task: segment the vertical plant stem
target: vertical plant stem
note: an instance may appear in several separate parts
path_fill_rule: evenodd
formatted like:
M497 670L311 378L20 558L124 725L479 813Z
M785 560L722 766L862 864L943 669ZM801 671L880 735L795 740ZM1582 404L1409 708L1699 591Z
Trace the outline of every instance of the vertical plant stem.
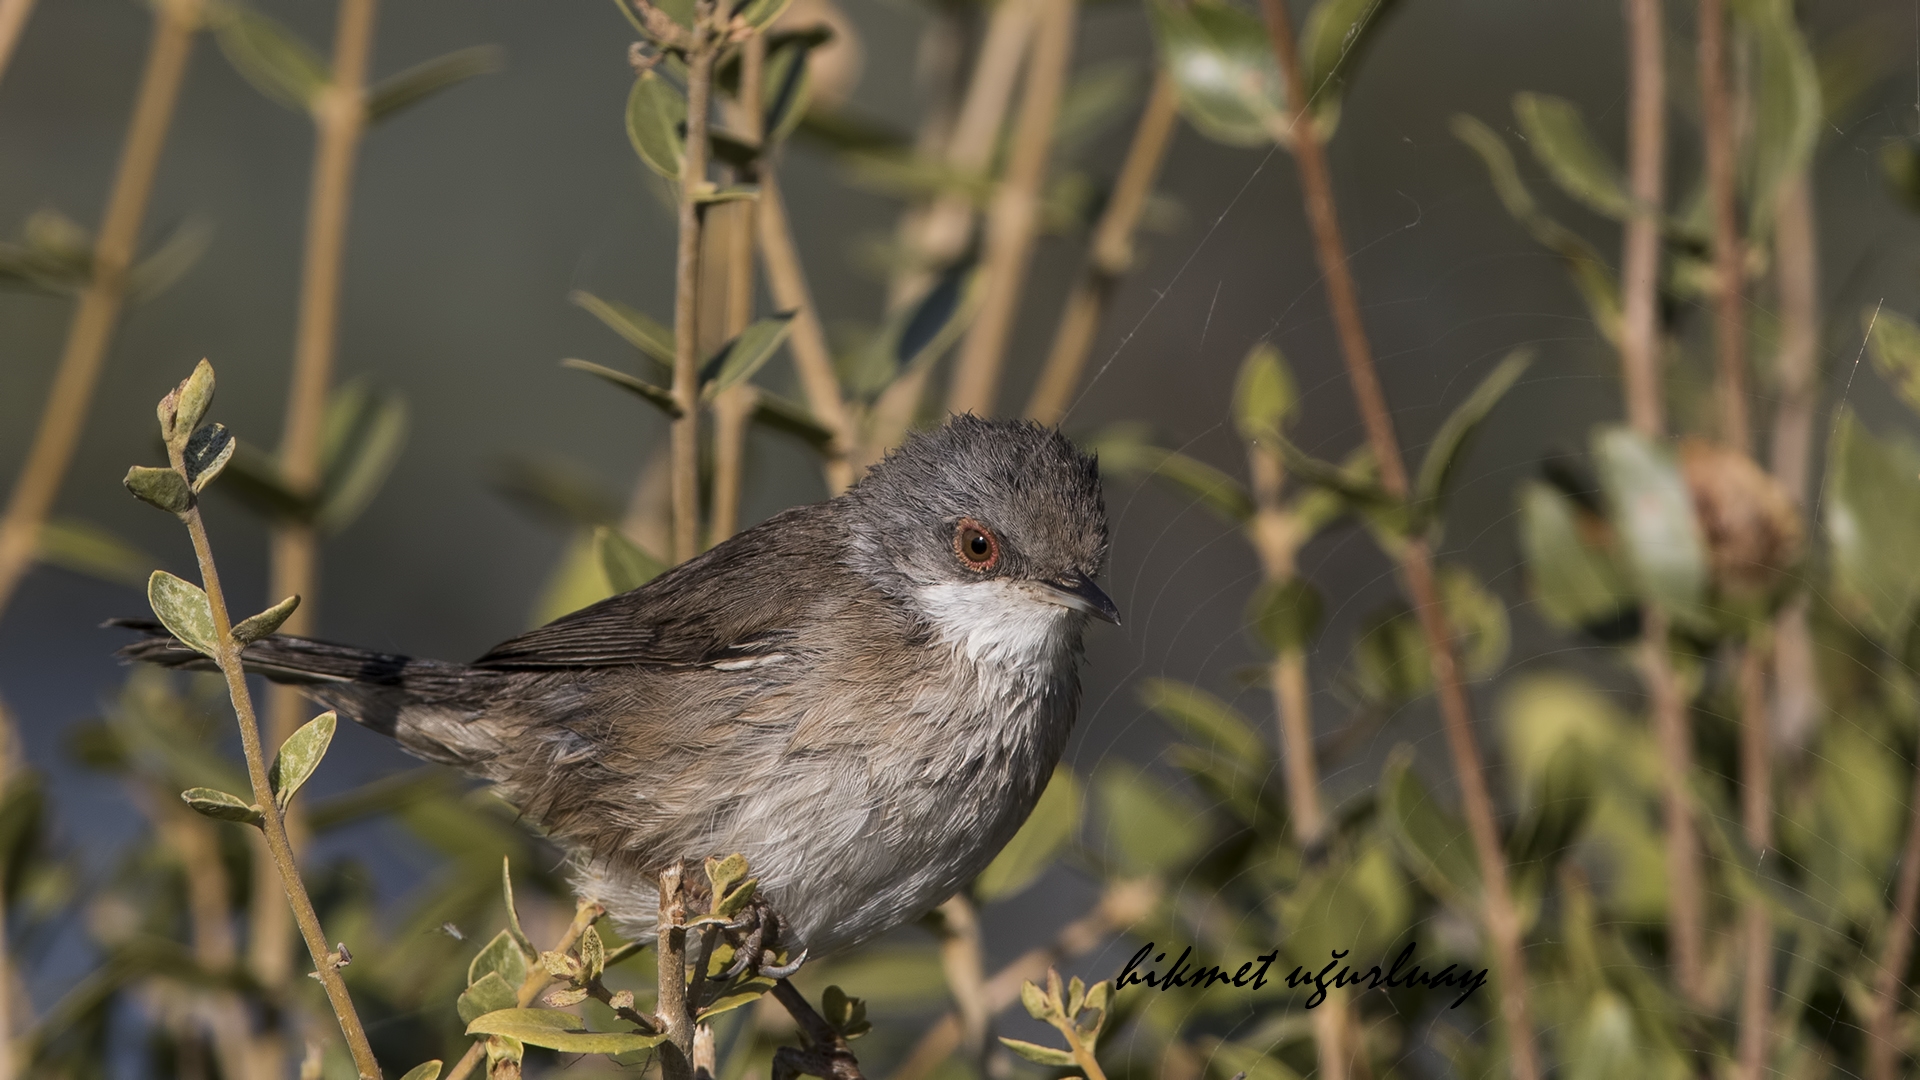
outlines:
M671 392L682 413L671 425L674 562L684 562L700 551L699 490L698 289L703 210L698 198L708 181L709 117L716 45L713 41L714 0L697 0L688 59L688 98L687 133L680 180L675 318L676 351Z
M1629 424L1642 436L1656 440L1664 435L1663 341L1658 306L1666 144L1664 27L1661 0L1627 0L1630 96L1629 172L1636 215L1626 225L1623 258L1622 374ZM1687 788L1692 770L1692 751L1686 703L1668 652L1669 617L1656 601L1646 605L1642 638L1634 657L1648 691L1653 728L1662 761L1662 806L1669 897L1669 948L1676 981L1690 1001L1699 1002L1704 992L1702 949L1703 902L1699 844Z
M721 393L715 400L714 468L709 535L709 543L718 543L737 532L747 429L757 392L750 384L743 382ZM724 310L725 340L734 338L747 328L752 316L755 278L754 207L750 201L725 204ZM761 120L766 40L756 31L740 47L740 89L732 112L734 129L750 144L760 146L764 138ZM735 179L751 184L757 180L757 170L748 166Z
M279 460L282 477L291 490L313 498L321 480L321 435L336 356L346 234L358 150L365 128L365 95L378 0L341 0L337 14L331 82L314 103L315 151L310 180L302 274L292 368ZM310 635L315 627L319 536L312 522L282 521L271 532L269 595L301 595L302 603L281 627L282 633ZM256 860L248 963L256 979L269 988L283 988L291 976L289 910L274 899L274 869L268 857ZM302 724L307 702L293 686L274 685L269 689L267 741L276 748ZM295 806L286 815L288 838L297 854L307 841L304 813Z
M986 1039L991 1013L987 1000L981 931L975 905L963 894L956 894L941 905L938 911L940 923L938 932L942 965L960 1022L960 1052L969 1063L984 1073L983 1065L987 1048Z
M161 844L179 857L187 894L191 946L196 965L208 972L226 971L232 966L237 951L229 905L230 885L219 850L215 824L181 805L175 793L156 784L144 793ZM256 1045L246 1008L237 994L227 988L206 992L202 1010L222 1075L246 1077L280 1071L283 1064L264 1039Z
M1541 1074L1535 1051L1527 997L1527 975L1521 951L1521 922L1511 894L1507 867L1480 754L1472 729L1471 707L1457 659L1457 647L1441 604L1427 539L1409 536L1400 557L1402 572L1427 645L1445 731L1484 888L1484 918L1497 969L1501 1011L1513 1076L1520 1080L1538 1080ZM1285 76L1289 101L1295 103L1292 148L1302 183L1305 204L1349 376L1383 485L1391 495L1406 499L1410 487L1390 415L1374 366L1338 221L1330 173L1311 113L1304 78L1299 68L1293 26L1286 0L1261 0L1277 63Z
M1000 376L1038 232L1042 191L1055 123L1071 63L1077 9L1076 0L1036 0L1038 24L1005 175L998 187L988 214L982 269L984 283L979 312L962 345L956 364L948 404L950 412L989 415L995 410Z
M201 0L163 0L155 5L154 29L121 156L93 253L91 276L80 297L40 422L0 522L0 612L4 612L22 578L34 562L40 532L73 456L95 388L123 306L136 244L200 18Z
M1296 644L1281 647L1270 667L1270 679L1279 720L1279 743L1285 767L1289 808L1296 841L1305 849L1323 842L1326 824L1314 752L1305 651ZM1261 444L1249 447L1249 465L1256 508L1249 535L1260 558L1266 583L1271 587L1292 581L1296 575L1296 552L1301 539L1300 530L1281 500L1285 481L1284 462L1276 449Z
M1763 856L1772 844L1772 750L1767 705L1767 659L1772 647L1765 630L1753 632L1741 656L1739 678L1742 713L1741 767L1743 829L1748 845ZM1763 1080L1772 1043L1770 1030L1773 957L1772 925L1765 898L1756 891L1743 912L1743 943L1746 969L1742 984L1739 1046L1739 1074L1747 1080Z
M0 76L3 76L16 49L34 6L34 0L0 0Z
M198 505L184 513L212 616L217 652L213 658L223 675L237 716L252 793L264 819L261 830L266 837L270 855L279 874L279 887L288 901L319 978L336 1015L355 1066L363 1080L380 1080L381 1073L339 969L339 958L327 945L324 931L304 885L268 775L260 731L242 661L240 644L232 637L230 616ZM183 477L187 475L178 442L169 447L170 463Z
M1628 165L1634 212L1625 229L1622 280L1623 321L1621 355L1629 424L1645 437L1656 437L1664 430L1664 404L1658 302L1666 147L1666 98L1662 0L1627 0L1630 93Z
M660 1056L665 1080L690 1080L694 1030L687 994L687 937L681 867L677 864L660 874L658 894L659 902L656 936L658 998L655 1010L667 1038Z
M1776 278L1779 300L1780 338L1775 367L1780 383L1770 448L1772 472L1797 506L1805 507L1810 477L1814 418L1819 398L1817 371L1819 320L1818 250L1810 174L1804 171L1783 184L1776 201L1774 227ZM1789 751L1800 745L1811 731L1821 706L1808 613L1809 599L1804 593L1790 601L1774 621L1774 710L1776 729Z
M1119 281L1134 262L1133 236L1167 152L1177 122L1177 101L1171 78L1161 69L1155 78L1115 185L1092 238L1087 265L1066 304L1048 356L1025 412L1028 417L1044 424L1057 424L1067 412L1101 321Z
M1721 438L1727 445L1750 453L1750 429L1746 396L1742 248L1736 204L1736 173L1734 123L1726 70L1726 0L1699 0L1698 62L1708 191L1713 223L1713 246L1716 277L1716 384Z
M856 437L849 409L842 397L832 355L793 238L774 170L769 166L761 171L761 194L757 204L757 231L770 291L778 308L796 312L787 338L803 392L814 419L836 436L828 451L824 471L830 494L839 494L853 483L851 458Z
M1900 1063L1904 1056L1896 1028L1901 996L1905 989L1905 974L1912 960L1916 918L1920 911L1920 767L1916 767L1910 798L1909 828L1900 863L1894 906L1889 913L1874 982L1874 1006L1868 1018L1866 1040L1866 1080L1898 1080Z

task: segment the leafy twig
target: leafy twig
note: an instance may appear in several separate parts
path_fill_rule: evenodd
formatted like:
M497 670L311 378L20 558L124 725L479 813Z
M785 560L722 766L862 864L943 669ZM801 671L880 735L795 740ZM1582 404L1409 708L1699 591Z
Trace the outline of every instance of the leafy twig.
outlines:
M577 903L575 917L552 951L563 955L571 950L588 928L605 913L605 909L595 902L582 900ZM551 973L541 964L529 965L527 974L516 994L517 1007L527 1008L553 980ZM464 1080L485 1056L485 1040L479 1040L471 1044L466 1052L442 1080Z
M673 541L673 560L680 563L698 554L700 541L699 496L698 291L703 211L700 199L708 185L709 127L713 73L719 47L714 25L715 0L697 0L687 46L687 99L686 132L678 195L678 246L676 263L675 340L672 392L681 413L671 425Z
M1734 118L1726 68L1726 0L1699 0L1698 69L1709 203L1713 222L1713 245L1716 285L1716 390L1720 413L1720 437L1728 445L1749 453L1751 437L1746 397L1745 314L1743 307L1743 246L1737 214Z
M1455 642L1442 607L1428 542L1423 536L1409 536L1399 557L1428 650L1444 725L1484 887L1484 915L1498 970L1501 1006L1514 1073L1518 1080L1537 1080L1541 1072L1534 1045L1521 940L1522 926L1510 889L1507 863L1495 820ZM1293 151L1302 181L1307 212L1349 376L1385 490L1405 500L1410 488L1398 442L1373 362L1337 216L1330 175L1295 46L1293 27L1286 0L1261 0L1275 56L1285 78L1292 119Z

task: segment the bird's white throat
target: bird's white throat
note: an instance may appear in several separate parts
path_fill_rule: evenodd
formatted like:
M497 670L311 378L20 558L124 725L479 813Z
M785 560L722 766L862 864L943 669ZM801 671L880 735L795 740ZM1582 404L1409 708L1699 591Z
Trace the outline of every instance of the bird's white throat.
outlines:
M985 666L1023 668L1054 663L1069 639L1072 621L1080 615L1044 597L1043 586L1003 578L972 582L923 585L915 590L921 611L934 628L936 636L976 663Z

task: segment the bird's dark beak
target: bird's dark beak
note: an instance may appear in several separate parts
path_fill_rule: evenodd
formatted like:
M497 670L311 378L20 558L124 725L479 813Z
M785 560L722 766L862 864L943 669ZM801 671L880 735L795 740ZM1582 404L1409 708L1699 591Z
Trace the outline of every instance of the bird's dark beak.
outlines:
M1041 582L1047 589L1048 598L1068 608L1080 611L1116 625L1121 625L1120 613L1111 599L1092 581L1080 575L1070 575L1061 579Z

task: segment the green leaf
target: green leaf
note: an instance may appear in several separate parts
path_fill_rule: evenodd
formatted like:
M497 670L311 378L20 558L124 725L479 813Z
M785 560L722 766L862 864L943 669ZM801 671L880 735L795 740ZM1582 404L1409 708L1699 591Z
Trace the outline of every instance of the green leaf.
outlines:
M1254 763L1268 761L1272 755L1266 743L1243 716L1223 701L1191 685L1167 679L1151 678L1142 683L1140 694L1143 705L1161 715L1186 741L1213 748L1232 758Z
M521 951L524 959L531 959L538 956L538 951L522 928L514 897L510 866L510 857L502 856L502 887L504 907L508 918L507 930Z
M405 445L408 423L407 400L396 394L375 394L360 380L342 386L329 402L323 430L323 476L314 522L327 533L338 533L359 516L381 488Z
M830 34L822 28L816 28L819 32L771 35L763 72L762 130L764 134L763 145L770 147L784 140L799 125L810 118L812 86L810 52L829 39Z
M517 1007L517 982L510 983L499 971L489 971L472 981L457 999L456 1009L462 1021L470 1024L481 1017L502 1010L509 1010Z
M1210 509L1234 523L1243 523L1252 517L1253 504L1243 485L1223 472L1183 454L1158 447L1147 441L1145 430L1138 425L1122 424L1103 429L1087 441L1088 449L1097 455L1103 468L1117 475L1139 478L1158 477L1185 489Z
M742 0L733 10L733 17L744 21L747 25L757 29L764 29L776 20L788 7L789 0Z
M795 313L790 311L756 321L725 345L701 367L699 377L704 398L709 400L733 386L748 379L770 360L787 338Z
M260 827L264 826L264 816L258 808L230 794L208 787L195 787L182 792L182 798L190 808L203 815L220 820L244 823Z
M192 490L196 493L202 492L220 474L234 454L236 442L230 432L221 424L215 423L198 427L188 438L182 452L183 463Z
M1580 512L1568 497L1550 485L1531 480L1522 487L1519 498L1519 529L1521 550L1526 563L1532 595L1548 618L1565 627L1583 626L1610 619L1633 604L1633 597L1611 555L1588 540L1579 521Z
M267 97L302 112L310 111L332 78L323 59L278 21L236 4L227 7L217 24L217 39L223 53L241 74Z
M1752 103L1746 200L1759 218L1769 217L1780 185L1809 167L1825 116L1818 69L1808 45L1796 24L1793 5L1785 0L1757 0L1733 5L1734 12L1752 29Z
M629 96L626 111L627 132L634 149L643 162L661 176L676 182L680 179L685 144L683 131L686 120L686 100L679 91L650 68L638 76Z
M1252 442L1259 442L1281 431L1298 406L1298 392L1293 378L1279 349L1264 340L1253 347L1242 362L1233 396L1233 407L1236 426L1242 438Z
M697 1019L702 1023L709 1022L715 1017L758 1001L774 988L773 980L753 979L731 985L717 997L699 1010Z
M488 974L497 973L510 987L517 988L524 982L528 974L528 958L511 930L502 930L481 949L470 962L467 974L468 986L475 985ZM508 1005L495 1008L512 1007Z
M1198 855L1207 842L1205 816L1183 796L1129 764L1109 760L1095 774L1094 789L1105 823L1106 847L1116 855L1122 868L1130 874L1172 872Z
M579 954L581 959L585 980L589 981L599 978L604 969L606 953L604 943L595 927L589 925L581 935L579 941Z
M128 275L128 293L134 303L143 303L154 299L165 292L192 268L209 247L213 230L205 221L190 219L180 224L166 239L152 249L131 268Z
M556 1010L532 1008L516 1008L493 1011L468 1023L468 1035L493 1035L509 1037L528 1045L544 1047L565 1053L618 1054L651 1048L666 1039L664 1034L602 1033L587 1031L580 1017Z
M1500 135L1475 118L1464 114L1455 116L1450 125L1454 135L1481 156L1499 198L1512 217L1529 230L1535 240L1562 258L1600 333L1612 344L1620 341L1621 307L1617 282L1610 267L1584 238L1540 211L1520 177L1511 153Z
M194 505L192 490L186 480L172 468L136 467L130 469L123 481L128 490L143 501L170 513L183 514Z
M569 358L562 361L562 367L589 373L635 394L657 407L669 417L676 419L682 415L682 411L668 390L622 372L583 360Z
M1623 221L1634 216L1634 209L1618 167L1590 134L1576 104L1563 98L1532 92L1521 92L1514 97L1513 109L1533 154L1564 192L1600 214Z
M572 301L592 314L648 357L665 367L660 377L668 378L676 356L675 336L672 330L646 314L619 302L606 300L583 290L576 290L569 295Z
M1276 654L1304 649L1311 643L1321 624L1324 606L1320 593L1305 578L1295 577L1283 582L1264 582L1250 598L1247 617L1256 634L1269 650Z
M177 639L204 655L213 656L217 653L217 640L210 606L206 595L199 587L165 571L157 570L150 575L148 582L149 603L156 616Z
M471 78L497 71L503 66L503 52L495 46L481 45L462 49L425 62L382 81L368 90L366 105L367 122L377 124L407 108Z
M1393 750L1380 781L1381 808L1386 825L1409 868L1429 889L1457 907L1471 909L1477 902L1481 883L1468 830L1452 813L1439 805L1411 771L1412 749L1403 745Z
M1826 500L1822 519L1832 551L1834 602L1884 644L1903 641L1920 597L1920 559L1913 555L1920 536L1920 454L1905 441L1875 439L1861 424L1850 409L1842 407L1835 421L1825 484Z
M443 1062L437 1058L423 1063L410 1070L402 1076L399 1080L439 1080L443 1066Z
M154 558L107 530L77 519L55 518L44 522L39 533L36 555L39 561L113 583L138 587L146 582Z
M1034 883L1078 832L1082 813L1083 796L1079 782L1069 766L1058 765L1029 816L1014 836L975 881L974 892L982 902L991 902L1016 895Z
M1708 577L1705 550L1690 494L1671 451L1623 427L1604 428L1596 435L1594 457L1609 504L1611 520L1620 539L1634 581L1644 598L1660 602L1677 615L1685 615L1700 603Z
M1231 5L1209 3L1182 6L1161 0L1155 0L1148 6L1165 67L1174 82L1182 113L1207 137L1230 145L1255 146L1271 144L1285 133L1291 117L1285 101L1284 81L1274 59L1266 29L1259 18Z
M1869 348L1876 369L1887 383L1895 389L1911 410L1920 411L1920 326L1905 317L1876 308L1863 310L1862 320L1867 332Z
M607 526L597 526L594 531L594 551L613 593L623 593L640 587L665 571L666 566L639 547L621 533Z
M337 727L336 713L328 711L307 722L289 736L276 754L269 771L270 786L280 807L285 810L299 789L311 776L323 759Z
M1074 1057L1070 1052L1051 1048L1025 1041L1000 1036L999 1041L1022 1058L1039 1065L1051 1067L1073 1067L1076 1062Z
M1301 54L1305 69L1305 82L1324 138L1330 136L1332 116L1336 114L1344 83L1394 4L1394 0L1321 0L1307 16L1301 32Z
M757 396L753 421L775 430L798 438L824 453L832 447L835 437L832 431L818 422L804 405L762 390Z
M1044 1021L1057 1014L1058 1009L1046 993L1035 983L1030 980L1023 982L1020 993L1020 1000L1032 1018Z
M243 646L262 639L274 633L298 607L300 599L297 595L287 598L266 610L246 619L232 627L232 635Z
M1522 349L1509 354L1443 422L1423 458L1416 481L1416 497L1428 515L1437 514L1446 493L1448 483L1476 432L1495 406L1526 370L1532 359L1530 351Z

